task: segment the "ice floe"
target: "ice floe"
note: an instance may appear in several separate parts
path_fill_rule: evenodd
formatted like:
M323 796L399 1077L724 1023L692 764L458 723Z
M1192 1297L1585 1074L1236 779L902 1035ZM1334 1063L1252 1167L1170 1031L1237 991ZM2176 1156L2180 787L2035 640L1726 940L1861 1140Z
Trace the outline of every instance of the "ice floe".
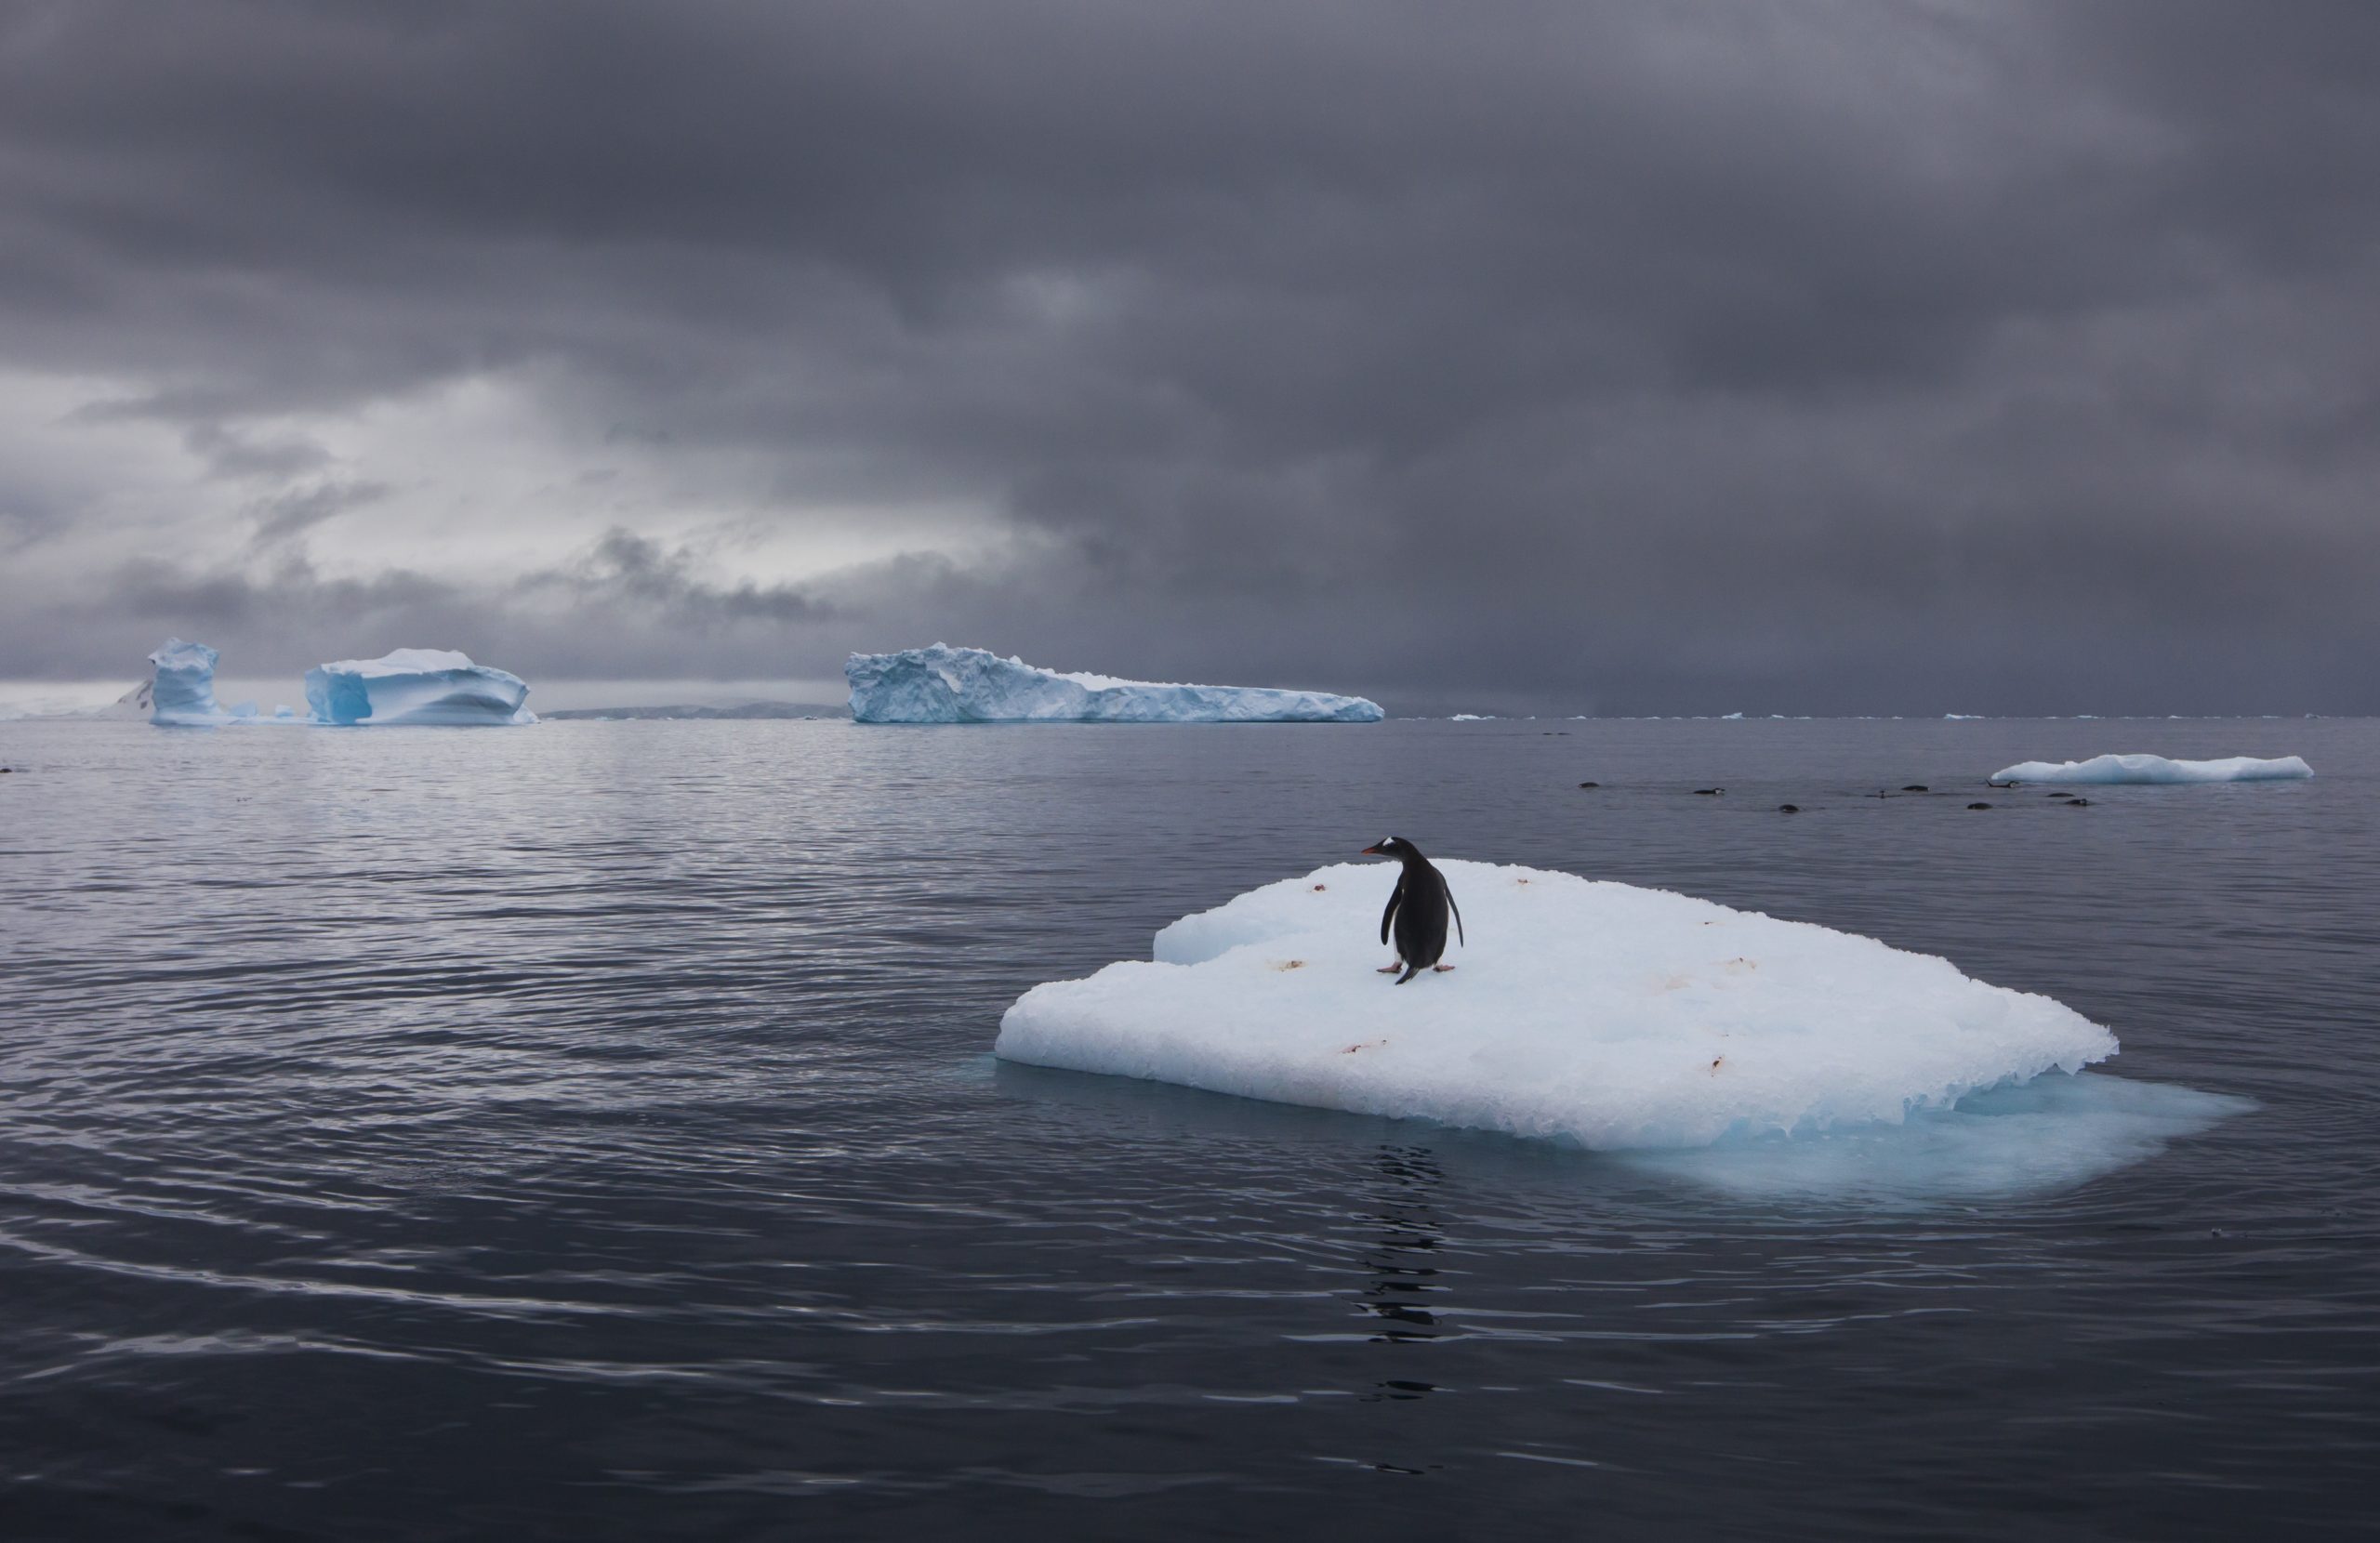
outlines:
M2314 774L2309 765L2297 756L2266 759L2247 757L2201 760L2175 760L2154 755L2109 755L2060 763L2028 761L2004 768L1988 779L1993 784L2192 784L2263 780L2309 779Z
M1381 911L1396 877L1394 865L1339 864L1259 889L1159 931L1153 960L1113 963L1087 979L1038 985L1007 1009L995 1050L1007 1061L1158 1080L1273 1101L1566 1141L1594 1149L1674 1148L1904 1121L1981 1091L2098 1062L2117 1052L2115 1035L2055 1000L1972 981L1944 959L1900 951L1874 940L1666 892L1530 868L1440 861L1467 923L1468 945L1448 956L1457 969L1397 986L1375 971L1389 953L1378 943Z

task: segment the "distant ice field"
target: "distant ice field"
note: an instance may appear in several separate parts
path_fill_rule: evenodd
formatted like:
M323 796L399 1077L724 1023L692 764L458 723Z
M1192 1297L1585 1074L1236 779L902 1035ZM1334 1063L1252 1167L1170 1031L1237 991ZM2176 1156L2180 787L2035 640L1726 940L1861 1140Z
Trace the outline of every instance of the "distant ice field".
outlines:
M1990 780L1995 785L2057 784L2106 785L2127 784L2168 785L2309 779L2315 773L2302 757L2258 758L2240 756L2212 759L2175 759L2151 754L2107 754L2082 760L2056 763L2035 760L2010 765L1992 774Z

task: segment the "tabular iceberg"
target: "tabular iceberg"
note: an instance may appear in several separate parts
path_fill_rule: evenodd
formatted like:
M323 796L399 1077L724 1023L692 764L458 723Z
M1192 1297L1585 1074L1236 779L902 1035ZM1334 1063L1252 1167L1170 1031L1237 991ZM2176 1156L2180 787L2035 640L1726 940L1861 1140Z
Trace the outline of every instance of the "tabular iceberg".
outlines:
M118 706L147 701L152 723L164 726L201 726L229 722L231 717L218 706L213 692L214 674L219 653L211 647L170 638L148 657L153 667L152 680L120 701Z
M535 723L536 719L523 706L529 689L525 681L509 672L475 664L460 651L402 648L377 659L330 662L307 671L303 689L315 720L333 725L430 725L466 726Z
M853 715L856 721L925 723L1032 721L1182 722L1374 722L1385 716L1378 705L1366 699L1305 691L1141 682L1043 669L978 649L937 645L929 648L850 656L845 667Z
M1083 980L1045 983L1026 993L1004 1014L995 1051L1006 1061L1144 1078L1273 1101L1561 1140L1597 1149L1700 1147L1723 1139L1903 1121L1976 1092L2096 1062L2118 1052L2114 1035L2055 1000L1972 981L1944 959L1896 950L1878 941L1665 892L1524 867L1440 861L1465 917L1470 945L1448 956L1458 969L1396 987L1380 974L1379 915L1396 876L1390 866L1340 864L1254 890L1160 930L1153 962L1119 961Z
M1988 780L1994 785L2027 784L2191 784L2241 781L2307 779L2314 775L2307 762L2295 756L2266 759L2245 757L2203 760L2175 760L2154 755L2110 755L2056 764L2032 760L2003 769Z

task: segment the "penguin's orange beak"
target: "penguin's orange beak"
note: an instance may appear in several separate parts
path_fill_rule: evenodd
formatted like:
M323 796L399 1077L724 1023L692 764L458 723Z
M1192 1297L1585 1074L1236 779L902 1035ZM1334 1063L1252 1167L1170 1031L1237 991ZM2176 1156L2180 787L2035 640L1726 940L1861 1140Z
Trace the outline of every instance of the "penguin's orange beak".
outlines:
M1381 850L1376 844L1363 849L1361 854L1368 855L1381 855Z

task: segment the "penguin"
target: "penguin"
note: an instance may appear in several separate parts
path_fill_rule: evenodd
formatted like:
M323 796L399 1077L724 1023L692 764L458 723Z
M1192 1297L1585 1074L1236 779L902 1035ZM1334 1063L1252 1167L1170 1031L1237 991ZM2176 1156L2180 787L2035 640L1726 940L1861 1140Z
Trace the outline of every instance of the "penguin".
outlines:
M1405 984L1426 967L1441 973L1455 967L1440 962L1447 943L1448 917L1451 912L1458 941L1463 942L1461 918L1444 877L1411 843L1393 835L1364 850L1364 854L1394 858L1402 864L1401 873L1382 917L1381 940L1389 943L1393 928L1399 962L1379 970L1382 974L1404 969L1395 984Z

